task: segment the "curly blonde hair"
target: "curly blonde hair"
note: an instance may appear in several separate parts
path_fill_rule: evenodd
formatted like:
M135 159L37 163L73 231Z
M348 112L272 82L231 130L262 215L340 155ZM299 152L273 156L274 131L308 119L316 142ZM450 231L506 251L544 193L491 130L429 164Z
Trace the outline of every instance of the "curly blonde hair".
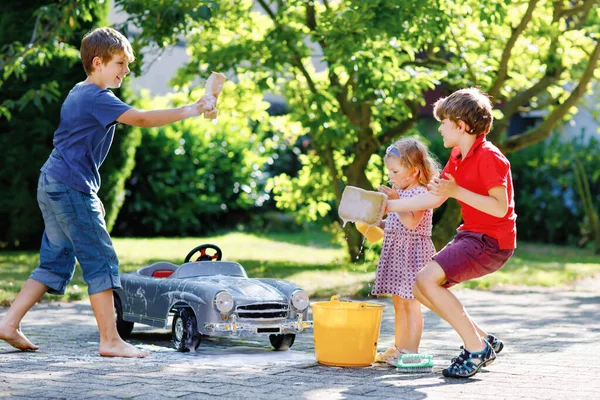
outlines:
M413 136L400 139L388 147L384 160L394 157L398 159L402 166L408 169L418 171L417 180L421 186L425 186L429 184L433 178L438 176L441 170L440 165L436 159L432 156L427 147L419 138Z

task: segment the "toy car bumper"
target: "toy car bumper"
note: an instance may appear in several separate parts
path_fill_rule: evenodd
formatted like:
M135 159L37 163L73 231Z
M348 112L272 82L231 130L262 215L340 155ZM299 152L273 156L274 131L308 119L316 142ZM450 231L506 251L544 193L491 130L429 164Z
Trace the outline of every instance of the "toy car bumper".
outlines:
M307 329L313 329L313 321L306 321L302 320L302 315L299 315L297 319L293 320L287 320L275 323L255 323L250 321L238 320L235 315L232 315L227 322L221 323L206 323L203 325L202 334L208 335L213 334L227 334L225 333L236 334L248 333L257 334L291 334L299 333Z

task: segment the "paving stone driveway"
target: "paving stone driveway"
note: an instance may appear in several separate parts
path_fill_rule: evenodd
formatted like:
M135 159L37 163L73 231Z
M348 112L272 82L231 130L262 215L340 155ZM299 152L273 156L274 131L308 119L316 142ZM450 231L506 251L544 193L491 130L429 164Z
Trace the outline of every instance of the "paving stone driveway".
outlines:
M476 320L505 341L506 347L495 362L473 378L466 380L446 379L440 372L458 352L459 338L448 325L430 312L425 312L425 328L421 352L433 354L436 366L430 374L401 374L393 368L377 365L366 368L339 368L320 365L315 360L312 333L299 335L292 350L285 352L272 352L268 340L206 339L195 354L176 353L170 346L170 332L137 326L130 341L136 345L151 350L154 354L146 359L110 359L97 356L98 336L92 312L88 302L39 304L27 315L22 329L41 349L36 352L19 352L0 341L0 397L27 398L141 398L205 398L217 396L229 399L344 399L363 398L438 399L600 399L600 375L593 357L600 342L600 292L594 284L588 291L558 291L554 290L485 292L466 290L455 292ZM386 305L379 346L383 350L393 343L393 313L391 301L382 299ZM0 308L0 317L7 309Z

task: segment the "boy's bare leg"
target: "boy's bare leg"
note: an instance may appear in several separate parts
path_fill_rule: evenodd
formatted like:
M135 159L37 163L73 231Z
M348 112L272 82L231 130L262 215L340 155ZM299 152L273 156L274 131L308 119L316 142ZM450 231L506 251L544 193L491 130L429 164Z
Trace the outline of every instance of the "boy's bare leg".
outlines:
M461 337L467 350L474 352L480 351L485 347L478 331L460 301L456 298L452 292L442 286L446 281L446 276L440 265L434 261L430 261L419 273L417 277L416 287L422 296L428 300L435 310L438 315L449 323Z
M20 330L20 325L21 321L25 315L42 297L49 289L46 285L32 279L28 279L25 283L6 314L0 323L0 339L5 341L12 346L21 350L37 350L39 347L30 342Z
M441 317L439 312L436 308L419 290L416 285L413 288L413 293L415 297L418 301L437 315ZM486 338L489 334L481 328L471 317L467 312L467 314L478 333L481 338ZM466 310L465 311L466 314Z
M110 357L142 358L150 355L150 352L142 351L130 344L122 340L117 331L114 310L112 288L92 295L90 295L90 302L92 306L99 330L100 336L100 341L99 352L101 356Z

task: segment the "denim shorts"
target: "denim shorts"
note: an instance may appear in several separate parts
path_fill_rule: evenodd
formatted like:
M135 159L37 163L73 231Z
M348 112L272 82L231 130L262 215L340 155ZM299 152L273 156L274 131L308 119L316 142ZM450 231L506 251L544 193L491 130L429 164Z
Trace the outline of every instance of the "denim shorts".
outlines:
M464 282L490 274L501 268L510 258L514 254L514 249L500 249L497 240L492 237L482 233L461 230L457 233L456 237L439 252L432 257L440 265L446 276L447 283L442 286L447 288L453 286L459 283Z
M43 216L45 227L40 252L40 264L31 274L31 278L49 287L49 294L64 294L66 287L72 278L77 260L81 266L84 279L88 286L88 293L92 295L113 288L120 288L119 263L102 214L102 205L97 195L80 192L42 172L39 179L37 193L37 200Z

